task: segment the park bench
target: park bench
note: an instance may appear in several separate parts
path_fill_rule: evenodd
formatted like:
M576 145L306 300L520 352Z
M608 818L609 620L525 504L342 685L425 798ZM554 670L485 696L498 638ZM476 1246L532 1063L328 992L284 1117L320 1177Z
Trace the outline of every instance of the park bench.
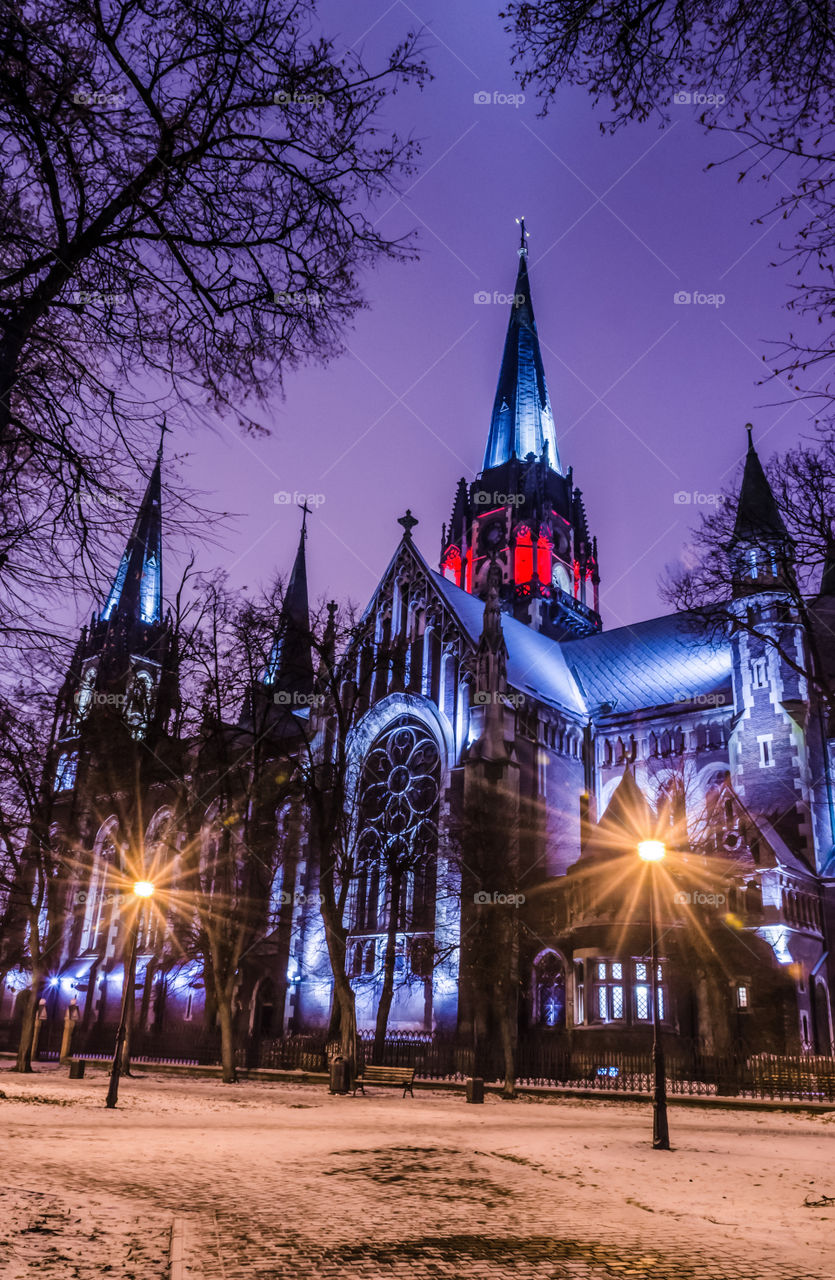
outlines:
M413 1087L415 1072L415 1067L394 1067L371 1065L364 1066L362 1073L356 1077L353 1092L359 1090L365 1093L364 1084L387 1086L402 1087L404 1098L408 1090L413 1098Z

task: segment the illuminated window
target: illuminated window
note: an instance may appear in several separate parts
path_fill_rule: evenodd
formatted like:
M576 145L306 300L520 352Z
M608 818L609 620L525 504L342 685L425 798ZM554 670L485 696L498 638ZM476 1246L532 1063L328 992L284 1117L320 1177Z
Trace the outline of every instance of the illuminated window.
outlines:
M514 561L515 571L515 581L517 585L530 583L533 573L534 555L531 533L527 528L521 528L517 536Z
M565 1017L565 981L562 963L556 953L548 952L537 961L534 974L537 1024L544 1027L556 1027L564 1025Z
M736 989L736 998L737 1008L741 1010L747 1010L749 1007L749 988L747 984L739 984Z
M149 724L153 699L153 682L151 674L143 669L136 674L130 695L126 717L133 737L139 739L145 736Z
M97 675L96 667L88 667L81 680L75 699L78 719L83 720L87 715L93 700Z
M620 962L597 961L595 967L596 979L595 983L596 989L594 1004L596 1019L601 1022L624 1020L624 1003L623 968Z
M62 753L56 766L55 791L58 792L71 790L74 786L76 781L78 761L78 752Z
M547 537L540 535L537 542L537 574L541 584L548 585L551 581L551 544Z

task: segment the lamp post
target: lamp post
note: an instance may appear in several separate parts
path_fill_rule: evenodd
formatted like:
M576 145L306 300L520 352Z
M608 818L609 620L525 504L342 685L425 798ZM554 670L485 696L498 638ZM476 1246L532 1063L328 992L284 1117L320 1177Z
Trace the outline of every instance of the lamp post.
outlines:
M659 1009L658 958L656 919L656 865L666 857L666 849L663 841L650 839L639 842L637 855L650 866L650 939L651 987L653 1034L653 1148L660 1150L670 1150L670 1145L667 1116L666 1093L666 1076L664 1052L659 1029Z
M138 900L133 923L129 959L124 974L122 1003L114 1056L106 1102L106 1107L112 1109L116 1107L118 1096L118 1089L123 1048L126 1036L129 1001L129 986L133 980L138 946L140 917L144 901L153 896L155 887L150 881L136 881L133 886L132 892Z

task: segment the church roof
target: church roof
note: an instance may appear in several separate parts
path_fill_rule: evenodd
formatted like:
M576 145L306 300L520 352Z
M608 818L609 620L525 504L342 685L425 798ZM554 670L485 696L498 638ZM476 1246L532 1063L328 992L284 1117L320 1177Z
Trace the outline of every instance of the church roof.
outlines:
M532 303L527 261L527 250L524 245L519 251L519 264L483 466L485 470L504 464L514 456L523 459L532 453L539 458L546 448L550 466L561 472L553 415L547 387Z
M695 702L706 707L732 704L730 646L721 642L711 644L702 639L684 613L652 619L560 644L564 660L577 682L591 713L608 703L616 713L631 712L649 708L680 706L683 711Z
M501 621L507 652L507 681L517 692L526 692L576 714L586 715L585 702L569 669L559 644L503 612ZM435 571L430 571L432 582L476 645L481 635L484 617L484 602L454 584Z

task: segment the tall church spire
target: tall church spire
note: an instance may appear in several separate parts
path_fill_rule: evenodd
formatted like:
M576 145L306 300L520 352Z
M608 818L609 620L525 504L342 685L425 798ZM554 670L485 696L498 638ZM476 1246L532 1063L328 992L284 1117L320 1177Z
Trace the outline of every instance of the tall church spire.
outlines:
M788 535L771 488L753 443L751 424L747 424L748 446L733 536L733 544L744 541L785 540Z
M503 464L515 456L521 460L533 453L538 459L546 453L548 463L554 470L561 472L555 429L532 304L528 270L528 254L524 224L522 219L518 269L484 462L484 471Z
M285 595L275 639L265 673L264 683L278 690L277 696L289 705L297 702L302 706L309 706L314 687L305 545L306 541L306 520L310 509L302 505L303 518L298 548Z
M156 460L129 539L101 616L106 623L118 617L130 622L157 623L161 622L162 596L161 465L162 461L162 439Z

